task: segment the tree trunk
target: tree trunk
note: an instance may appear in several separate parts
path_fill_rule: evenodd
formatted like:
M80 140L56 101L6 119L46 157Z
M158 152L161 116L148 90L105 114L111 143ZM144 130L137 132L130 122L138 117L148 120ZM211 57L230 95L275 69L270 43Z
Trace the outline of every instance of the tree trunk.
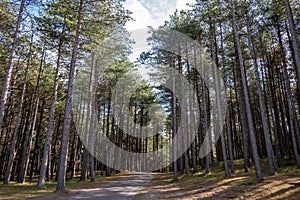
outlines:
M110 120L111 104L111 92L109 92L108 103L107 119L106 120L106 137L109 138L110 138L109 134L110 130ZM106 169L106 176L110 176L111 175L111 171L109 166L107 164ZM108 163L110 161L109 154L110 153L106 152L107 160ZM135 114L135 120L136 118L136 112ZM136 123L136 120L135 121ZM135 131L135 128L134 129Z
M61 37L59 42L58 47L56 66L56 70L54 80L54 84L52 92L51 107L50 105L49 120L47 130L46 140L44 146L43 154L40 172L38 183L38 188L43 188L45 183L45 177L48 164L49 160L48 161L49 156L48 156L50 151L52 138L54 126L55 116L55 107L57 97L57 93L59 81L59 76L58 78L60 67L61 54L63 42L63 38ZM62 34L64 34L64 28L65 30L64 26L63 29Z
M250 54L251 58L253 61L254 65L256 88L258 92L259 100L259 104L261 117L263 129L264 137L266 145L268 160L270 175L273 176L277 167L274 166L275 161L274 158L274 153L271 140L270 133L269 122L267 116L267 110L264 96L260 81L259 71L257 61L256 54L250 33L251 30L248 15L246 12L246 18L248 43L250 50Z
M213 69L213 75L215 87L216 97L218 120L219 124L217 124L218 128L216 130L220 132L222 151L223 159L223 163L226 177L230 176L230 174L228 166L227 155L225 143L224 131L222 130L223 128L222 120L223 112L222 114L223 109L221 103L221 85L219 75L218 67L217 48L217 43L215 33L215 27L213 27L212 36L212 49Z
M247 122L246 110L244 102L243 88L242 85L241 76L241 72L239 69L238 65L237 64L234 74L235 72L235 82L236 82L235 86L236 98L239 105L239 110L238 115L241 128L242 137L243 147L244 167L245 172L248 172L248 168L250 167L250 163L249 146L249 130Z
M80 38L79 38L81 30L82 18L83 18L84 0L80 0L79 6L77 23L75 39L72 54L69 79L68 88L68 90L65 110L64 125L61 144L60 153L58 164L58 169L57 171L58 175L57 190L64 190L65 188L65 180L67 163L68 151L68 147L70 131L71 117L72 108L73 96L74 86L75 72L77 57L79 46L79 42Z
M289 28L291 34L291 38L293 49L295 60L296 69L298 77L298 80L300 80L300 56L299 43L297 38L297 34L293 17L293 14L291 9L289 0L284 0L285 5L288 18Z
M207 89L204 80L202 80L202 90L204 113L204 131L206 136L204 137L208 138L207 142L205 139L206 143L202 145L206 145L205 149L206 148L209 149L209 144L211 140L211 137L209 133L208 134L209 126L208 117L207 100ZM205 157L205 169L207 174L210 173L210 154L208 150L205 150L208 152L206 156Z
M45 96L44 96L42 101L42 105L40 110L40 114L39 121L36 133L35 144L33 154L31 160L31 167L30 171L29 180L32 181L34 174L37 170L39 166L40 152L40 143L42 124L44 112L44 108L46 103Z
M250 136L252 150L254 163L255 164L256 174L258 181L262 181L263 179L262 172L258 155L256 140L256 138L254 130L254 125L252 117L252 113L251 108L249 95L248 91L247 80L245 72L245 69L243 61L243 57L240 42L240 38L238 33L236 17L235 10L235 6L233 2L231 0L232 12L234 27L234 34L237 48L239 61L240 69L242 77L243 88L244 96L244 101L247 112L247 116L249 132Z
M36 119L39 104L40 94L40 84L42 77L44 69L45 55L45 50L43 50L42 56L41 58L38 76L34 94L32 98L33 98L32 103L32 109L29 118L29 122L30 124L26 132L25 138L25 142L23 144L23 149L21 162L18 174L18 178L17 182L20 183L24 183L27 172L29 161L32 143L33 134L35 129Z
M285 60L285 56L284 49L283 45L282 38L278 24L277 25L277 33L279 40L279 44L281 51L281 57L283 64L283 69L282 73L283 73L284 84L286 91L285 90L286 96L288 113L290 125L290 131L292 142L293 149L296 162L298 167L300 167L300 161L295 132L295 131L297 128L299 132L299 127L297 127L297 123L294 122L297 120L298 120L296 116L295 110L296 110L294 99L292 94L292 90L290 85L290 81L288 75L287 68L287 64Z
M194 98L196 98L192 95L192 91L189 90L189 94L188 92L189 98L189 106L188 108L190 112L190 119L189 117L190 125L190 134L192 134L192 131L195 131L195 123L194 108ZM192 157L193 174L197 172L197 165L196 148L196 135L191 145ZM189 77L192 78L192 75L189 63L188 65L188 69Z
M12 167L16 152L15 147L16 149L16 144L17 136L20 131L19 128L21 120L21 116L23 111L24 99L26 88L27 79L28 75L29 68L31 57L31 51L32 45L30 45L28 56L27 64L23 80L23 84L22 93L18 110L18 115L16 120L16 124L14 130L12 141L12 144L10 149L10 153L6 169L5 174L4 180L4 184L8 184L10 180L11 173Z
M13 66L13 59L15 55L18 42L19 31L21 24L23 13L25 6L25 0L22 0L21 3L17 20L16 27L13 38L12 46L10 52L8 64L6 74L4 78L4 81L2 85L2 90L0 102L0 139L1 137L3 123L4 111L6 103L8 93L10 86L10 82L12 74Z
M175 66L171 65L172 69L172 91L174 91L172 94L172 128L173 126L172 133L172 138L173 136L172 143L172 156L174 176L173 175L174 180L176 180L178 179L177 168L177 143L176 136L177 128L176 105L176 97L174 93L176 91L175 87Z
M235 172L234 163L233 147L232 143L231 124L231 119L232 115L231 115L230 111L228 111L227 120L227 131L228 143L229 155L230 161L231 173L234 173Z

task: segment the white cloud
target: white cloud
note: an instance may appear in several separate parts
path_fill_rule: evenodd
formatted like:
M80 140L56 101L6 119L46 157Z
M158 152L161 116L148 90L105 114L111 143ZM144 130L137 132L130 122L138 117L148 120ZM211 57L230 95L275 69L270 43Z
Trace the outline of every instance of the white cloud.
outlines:
M147 27L150 26L156 28L159 26L164 24L164 22L169 20L169 15L172 15L176 9L180 10L189 8L185 3L195 3L195 0L128 0L124 2L124 7L132 12L131 17L136 21L127 22L126 27L132 33L132 37L136 43L133 47L133 53L130 57L130 60L135 60L139 55L142 51L146 51L151 48L147 46L146 40L150 35L147 34Z
M156 27L162 24L166 18L163 13L159 15L161 16L159 17L155 17L149 12L156 12L153 10L149 10L142 5L138 0L129 0L125 2L124 7L132 12L132 13L131 17L136 21L131 21L126 24L126 28L129 30L133 30L138 29L147 28L147 26L151 26Z
M127 29L130 30L145 28L148 26L158 27L159 25L163 25L165 21L169 20L169 15L172 15L175 11L176 9L180 10L190 8L185 4L188 3L195 3L195 0L162 0L158 1L154 0L149 0L145 1L141 0L128 0L124 3L124 7L129 10L132 11L132 18L136 21L131 21L126 24Z

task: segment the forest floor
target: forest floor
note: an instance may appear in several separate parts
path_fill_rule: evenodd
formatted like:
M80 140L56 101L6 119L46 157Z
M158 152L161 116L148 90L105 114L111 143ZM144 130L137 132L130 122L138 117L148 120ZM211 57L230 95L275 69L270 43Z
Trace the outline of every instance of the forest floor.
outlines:
M279 169L278 172L273 176L268 176L267 164L266 161L262 162L264 176L264 180L260 183L256 180L254 167L251 167L248 173L245 173L241 162L237 161L235 173L226 178L223 170L221 164L212 166L211 173L205 175L204 170L199 170L199 172L188 175L189 176L180 174L178 180L174 181L173 177L173 173L157 174L154 179L135 196L134 200L141 200L146 199L150 200L163 199L189 199L187 200L196 199L296 199L300 199L300 169L291 163L284 163L289 166Z
M134 200L142 200L147 199L151 200L164 199L258 199L300 199L300 169L297 168L294 163L286 161L283 164L285 167L279 169L277 173L273 176L268 176L268 167L266 161L262 161L264 180L260 183L256 180L254 166L250 168L248 173L244 172L242 161L235 161L235 173L230 175L230 177L225 177L222 163L218 164L212 164L210 173L206 175L204 169L199 169L197 173L192 173L189 175L180 174L177 181L173 181L173 173L152 173L149 177L143 176L136 176L130 173L123 173L107 177L103 177L97 176L97 181L93 183L89 181L81 181L77 178L66 182L66 192L55 192L56 182L47 183L45 189L38 189L36 185L36 181L19 184L12 182L8 185L0 185L0 198L5 200L12 199L75 199L84 195L87 197L95 195L95 191L109 190L106 200L111 193L115 195L114 190L122 191L120 193L128 193L128 194L133 191L132 195L127 195L130 200L135 194ZM130 188L128 192L122 188Z
M73 179L67 180L65 190L64 192L56 192L56 182L52 181L45 183L45 187L42 189L37 188L37 182L38 176L34 178L34 180L26 182L22 184L11 181L8 185L4 185L0 183L0 199L3 200L27 199L52 199L61 200L66 199L70 196L73 196L77 194L79 190L84 189L89 189L98 188L102 186L118 180L122 180L128 176L128 173L122 173L124 172L118 174L114 174L108 177L104 176L96 176L96 182L90 182L89 178L85 181L79 181L79 175Z

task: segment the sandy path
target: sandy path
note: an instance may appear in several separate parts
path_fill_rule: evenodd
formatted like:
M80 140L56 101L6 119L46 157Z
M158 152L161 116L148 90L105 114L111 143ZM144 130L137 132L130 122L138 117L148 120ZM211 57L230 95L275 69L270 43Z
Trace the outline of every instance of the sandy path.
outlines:
M131 199L151 181L153 177L153 175L149 174L132 174L123 179L111 182L98 188L88 189L82 189L74 196L69 197L68 199L71 200L86 199L93 200L91 199L97 200L95 199L116 200L129 200Z

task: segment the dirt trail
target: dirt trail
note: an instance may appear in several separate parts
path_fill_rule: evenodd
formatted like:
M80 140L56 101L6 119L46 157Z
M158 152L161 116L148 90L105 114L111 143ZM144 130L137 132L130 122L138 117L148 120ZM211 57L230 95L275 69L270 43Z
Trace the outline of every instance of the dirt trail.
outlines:
M149 174L132 174L123 179L111 182L98 188L88 189L81 189L76 195L68 197L67 199L72 200L84 199L95 200L99 199L112 200L129 200L131 199L151 181L153 177L153 175Z

